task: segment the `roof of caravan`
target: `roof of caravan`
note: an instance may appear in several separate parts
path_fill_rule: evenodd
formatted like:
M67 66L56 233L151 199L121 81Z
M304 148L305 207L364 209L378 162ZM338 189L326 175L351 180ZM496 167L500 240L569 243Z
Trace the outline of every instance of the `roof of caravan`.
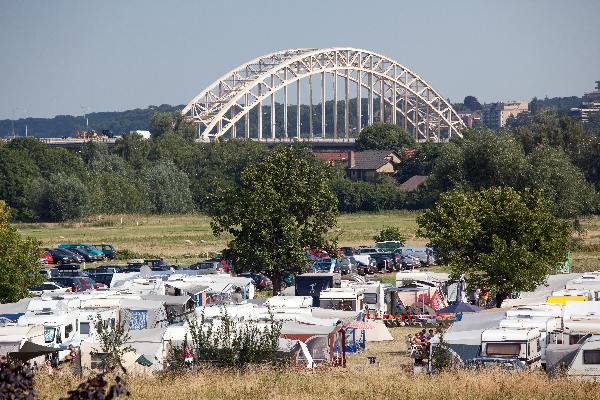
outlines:
M564 307L563 320L566 320L583 317L586 318L600 318L600 301L587 301L585 302L567 302Z
M336 329L336 326L316 325L311 325L302 323L292 322L283 322L281 330L281 334L306 334L325 335L329 334Z
M120 307L126 309L140 309L144 310L159 309L165 305L164 301L146 300L122 299L120 303Z
M312 316L316 318L337 319L343 322L348 322L356 319L362 313L359 311L349 311L335 310L319 308L312 308L311 312Z
M349 299L356 299L357 295L361 295L365 290L362 288L348 289L350 288L328 288L320 292L319 297L325 299L342 299L340 298Z
M525 329L532 328L536 328L542 331L546 331L546 330L552 322L560 324L560 320L555 317L533 317L531 318L509 318L501 320L499 324L499 328ZM551 325L550 328L554 328Z
M275 296L269 298L264 301L264 305L274 308L284 307L299 308L311 307L313 302L312 296Z
M30 298L24 298L15 303L0 304L0 314L14 314L25 313L29 304L32 299Z
M481 340L486 342L489 341L514 341L532 339L541 335L539 329L531 328L533 329L521 329L499 328L494 329L488 329L483 331L481 335Z
M148 300L164 302L165 305L183 305L187 304L187 302L191 300L190 296L182 296L160 295L146 294L140 296L144 300Z
M43 334L43 327L40 325L29 326L15 325L8 325L0 327L0 341L10 341L16 338L21 338L32 334L32 330L37 329L39 332L39 334Z
M205 291L209 288L206 284L202 284L198 282L190 281L166 281L164 284L193 294L200 293Z

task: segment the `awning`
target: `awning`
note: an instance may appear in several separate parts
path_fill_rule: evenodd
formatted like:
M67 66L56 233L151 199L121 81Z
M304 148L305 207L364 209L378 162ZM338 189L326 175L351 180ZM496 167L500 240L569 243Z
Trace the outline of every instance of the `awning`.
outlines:
M143 366L149 367L153 365L153 363L144 356L146 355L141 355L134 361L137 363Z
M28 341L26 341L21 347L18 352L12 352L7 354L10 358L22 361L27 361L37 357L57 352L60 349L45 346L41 345Z

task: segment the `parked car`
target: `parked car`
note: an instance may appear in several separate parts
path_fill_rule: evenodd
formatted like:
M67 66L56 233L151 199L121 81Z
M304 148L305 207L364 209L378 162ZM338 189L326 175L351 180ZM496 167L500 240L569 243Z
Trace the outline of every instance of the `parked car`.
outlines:
M56 268L43 268L38 272L43 275L45 280L48 280L52 278L60 276L60 273L58 269Z
M389 272L393 271L393 262L391 257L386 255L386 253L371 253L370 256L375 260L377 267L377 271L380 272Z
M341 254L347 257L349 257L355 255L355 249L352 247L340 247L339 252Z
M41 257L40 258L40 263L45 265L46 264L52 264L53 262L53 258L51 254L46 250L45 249Z
M392 252L385 252L380 254L388 258L391 262L391 269L389 269L389 272L393 271L397 271L401 269L401 266L400 255L397 254Z
M254 284L257 290L270 290L273 288L271 279L270 279L265 275L261 273L244 272L236 275L240 277L251 278L254 282Z
M411 270L415 268L419 268L421 263L418 259L410 255L399 255L399 261L401 265L402 270Z
M69 252L70 251L81 256L85 262L94 262L99 260L97 255L87 251L86 249L82 248L75 247L73 248L69 248Z
M53 264L76 263L83 262L83 257L72 252L66 249L54 248L50 248L45 250L51 255Z
M399 241L385 241L381 242L376 242L376 247L380 249L384 252L393 252L395 249L400 248L404 246L404 243Z
M317 260L313 263L311 267L310 272L321 273L327 273L340 272L340 268L335 258L323 258Z
M52 282L56 282L66 287L70 287L72 292L80 292L105 287L101 284L98 284L90 278L86 276L59 276L51 280Z
M198 270L202 274L216 274L224 272L223 267L220 262L214 261L205 261L197 263L191 265L189 269L194 270Z
M350 275L357 274L358 272L357 267L358 263L354 257L352 256L345 256L341 258L339 262L340 266L340 273L343 275Z
M78 248L82 248L90 253L96 255L98 260L103 260L105 257L103 252L97 249L93 246L92 245L79 243L80 244L67 244L63 243L58 245L58 248L67 249Z
M93 246L104 254L105 258L112 260L116 257L116 250L113 245L109 244L94 244Z
M360 247L355 250L355 254L367 254L378 253L382 251L378 248L374 247Z
M47 294L60 294L72 291L71 289L60 284L56 282L47 281L36 287L29 289L29 292L33 295L37 295L39 296Z

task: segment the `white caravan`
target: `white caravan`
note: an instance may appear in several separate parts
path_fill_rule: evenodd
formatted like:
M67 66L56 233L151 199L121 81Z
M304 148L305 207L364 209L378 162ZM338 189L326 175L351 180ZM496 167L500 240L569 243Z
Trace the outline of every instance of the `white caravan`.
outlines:
M542 303L535 305L519 306L506 311L506 318L522 318L545 317L549 318L552 317L562 317L563 311L563 305L561 304Z
M551 343L562 343L561 339L560 331L562 327L562 321L560 318L552 317L548 318L544 317L535 317L531 318L509 318L500 321L499 326L500 329L536 329L540 331L541 353L541 360L542 366L545 366L546 361L545 357L547 345Z
M563 332L566 337L563 340L564 343L573 344L577 343L585 336L589 334L600 334L600 301L589 301L585 302L566 302L563 317Z
M593 380L598 380L600 377L600 336L596 335L592 335L584 341L567 369L567 376Z
M79 310L79 317L78 319L80 340L84 340L91 336L93 337L97 334L95 326L99 316L102 321L108 322L109 325L113 330L118 322L118 317L119 313L117 308L85 308Z
M535 366L541 364L541 335L539 329L487 329L482 332L481 337L481 356L487 357L513 359L517 359L525 363L530 366Z
M600 274L596 273L589 273L577 278L576 278L566 283L566 289L585 290L589 290L592 294L592 299L596 301L600 300Z
M354 288L345 287L343 288L329 288L320 292L319 296L320 304L320 308L347 311L362 311L364 307L364 290L358 287Z

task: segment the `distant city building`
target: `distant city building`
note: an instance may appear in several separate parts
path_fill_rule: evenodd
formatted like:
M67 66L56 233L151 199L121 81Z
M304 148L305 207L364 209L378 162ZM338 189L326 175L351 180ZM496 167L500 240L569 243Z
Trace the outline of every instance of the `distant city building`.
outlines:
M572 113L576 116L580 118L582 122L586 123L589 122L591 114L600 113L600 81L596 81L596 88L593 92L585 93L582 99L582 104L581 108L575 108L571 109Z
M463 121L468 128L471 128L476 125L481 123L482 118L481 117L481 112L479 111L474 111L472 112L462 112L458 113L459 116Z
M528 102L522 101L510 101L512 102L501 103L503 102L486 104L482 111L482 121L484 125L492 129L498 130L504 127L509 117L515 117L524 112L528 112Z

